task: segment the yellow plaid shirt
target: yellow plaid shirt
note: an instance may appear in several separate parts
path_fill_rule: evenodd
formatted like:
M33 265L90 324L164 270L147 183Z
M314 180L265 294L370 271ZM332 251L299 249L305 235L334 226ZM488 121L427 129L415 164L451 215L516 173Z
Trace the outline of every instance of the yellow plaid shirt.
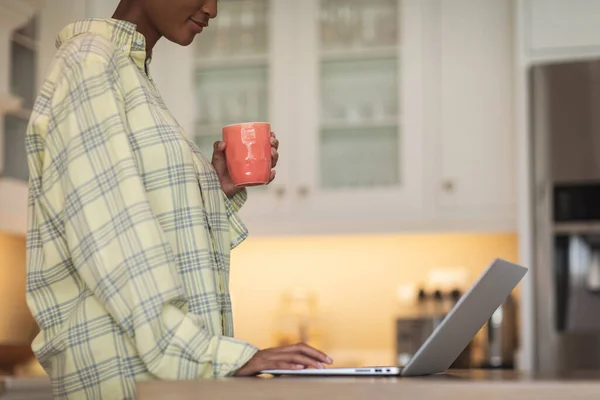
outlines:
M209 161L188 138L165 105L147 72L145 40L132 23L110 19L77 21L61 30L57 42L58 51L36 102L27 133L27 145L30 180L27 261L27 301L41 330L32 347L52 380L55 397L74 399L134 399L136 381L151 379L188 380L231 375L252 357L258 349L233 337L231 303L228 290L230 250L246 238L247 230L236 214L246 199L245 190L228 200Z

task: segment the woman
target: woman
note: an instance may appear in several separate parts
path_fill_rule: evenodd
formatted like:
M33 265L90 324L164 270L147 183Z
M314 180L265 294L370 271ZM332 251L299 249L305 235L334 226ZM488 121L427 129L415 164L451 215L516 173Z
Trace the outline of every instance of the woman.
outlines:
M165 106L147 71L153 47L162 36L180 45L187 47L217 14L217 0L122 0L112 19L79 21L64 28L58 36L56 57L37 100L27 134L28 161L30 169L28 256L28 304L42 331L32 345L39 360L53 380L54 396L64 398L109 399L134 399L135 382L150 379L195 379L211 377L254 375L267 368L321 368L332 361L323 353L303 344L263 350L234 338L228 285L230 250L244 240L248 232L236 214L246 200L246 192L232 185L225 162L224 143L216 142L211 161L198 152ZM277 161L278 140L272 135L273 167Z

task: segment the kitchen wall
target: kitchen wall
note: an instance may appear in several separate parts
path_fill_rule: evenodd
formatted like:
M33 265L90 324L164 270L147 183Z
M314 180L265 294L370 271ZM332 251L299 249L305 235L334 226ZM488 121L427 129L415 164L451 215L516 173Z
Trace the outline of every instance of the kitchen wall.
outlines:
M273 346L274 314L284 291L296 288L314 290L318 296L325 338L325 349L340 361L353 353L358 355L355 363L385 363L394 362L393 326L395 317L401 312L396 296L397 286L404 283L422 283L433 268L462 267L469 271L469 286L493 258L500 257L512 261L518 261L517 234L417 234L405 235L267 238L250 238L232 253L231 287L236 335L260 347Z
M25 299L25 238L0 233L0 343L26 343L33 339L36 332L36 326L27 307Z

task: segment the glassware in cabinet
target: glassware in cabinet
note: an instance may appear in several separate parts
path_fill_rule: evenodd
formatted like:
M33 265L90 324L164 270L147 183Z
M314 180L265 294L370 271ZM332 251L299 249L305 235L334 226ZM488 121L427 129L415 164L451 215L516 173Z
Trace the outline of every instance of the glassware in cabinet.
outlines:
M393 186L400 183L400 134L398 93L400 70L398 40L398 0L373 0L368 2L353 0L321 0L319 16L320 92L320 157L319 178L320 186L326 189L355 188L379 186Z
M396 45L398 38L398 26L397 22L398 0L321 0L319 17L320 39L323 50L334 50L355 48L362 49L372 46L383 47Z
M199 56L210 58L225 58L230 56L237 57L245 55L264 56L268 55L268 23L267 18L269 9L268 0L221 0L218 6L219 17L210 21L210 25L198 39Z

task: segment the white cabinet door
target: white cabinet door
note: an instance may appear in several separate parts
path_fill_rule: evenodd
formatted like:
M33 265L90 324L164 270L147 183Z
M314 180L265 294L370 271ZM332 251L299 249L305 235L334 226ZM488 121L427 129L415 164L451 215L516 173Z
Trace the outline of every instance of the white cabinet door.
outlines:
M422 215L423 181L422 177L423 149L423 60L421 2L417 0L375 0L360 2L349 0L304 0L295 4L295 16L301 23L296 25L295 64L292 75L297 83L294 89L294 160L293 191L294 207L307 225L312 224L312 231L351 228L355 230L401 229L397 222L411 219L417 221Z
M596 0L524 0L521 5L527 34L527 44L532 58L546 58L559 59L586 56L600 55L600 2Z
M468 221L484 228L514 228L515 184L515 141L513 107L513 79L512 8L510 0L481 1L477 0L454 0L440 3L441 77L439 102L440 110L437 157L432 157L429 161L437 167L435 185L439 219L454 219L463 223ZM497 221L499 225L490 225L489 221Z

